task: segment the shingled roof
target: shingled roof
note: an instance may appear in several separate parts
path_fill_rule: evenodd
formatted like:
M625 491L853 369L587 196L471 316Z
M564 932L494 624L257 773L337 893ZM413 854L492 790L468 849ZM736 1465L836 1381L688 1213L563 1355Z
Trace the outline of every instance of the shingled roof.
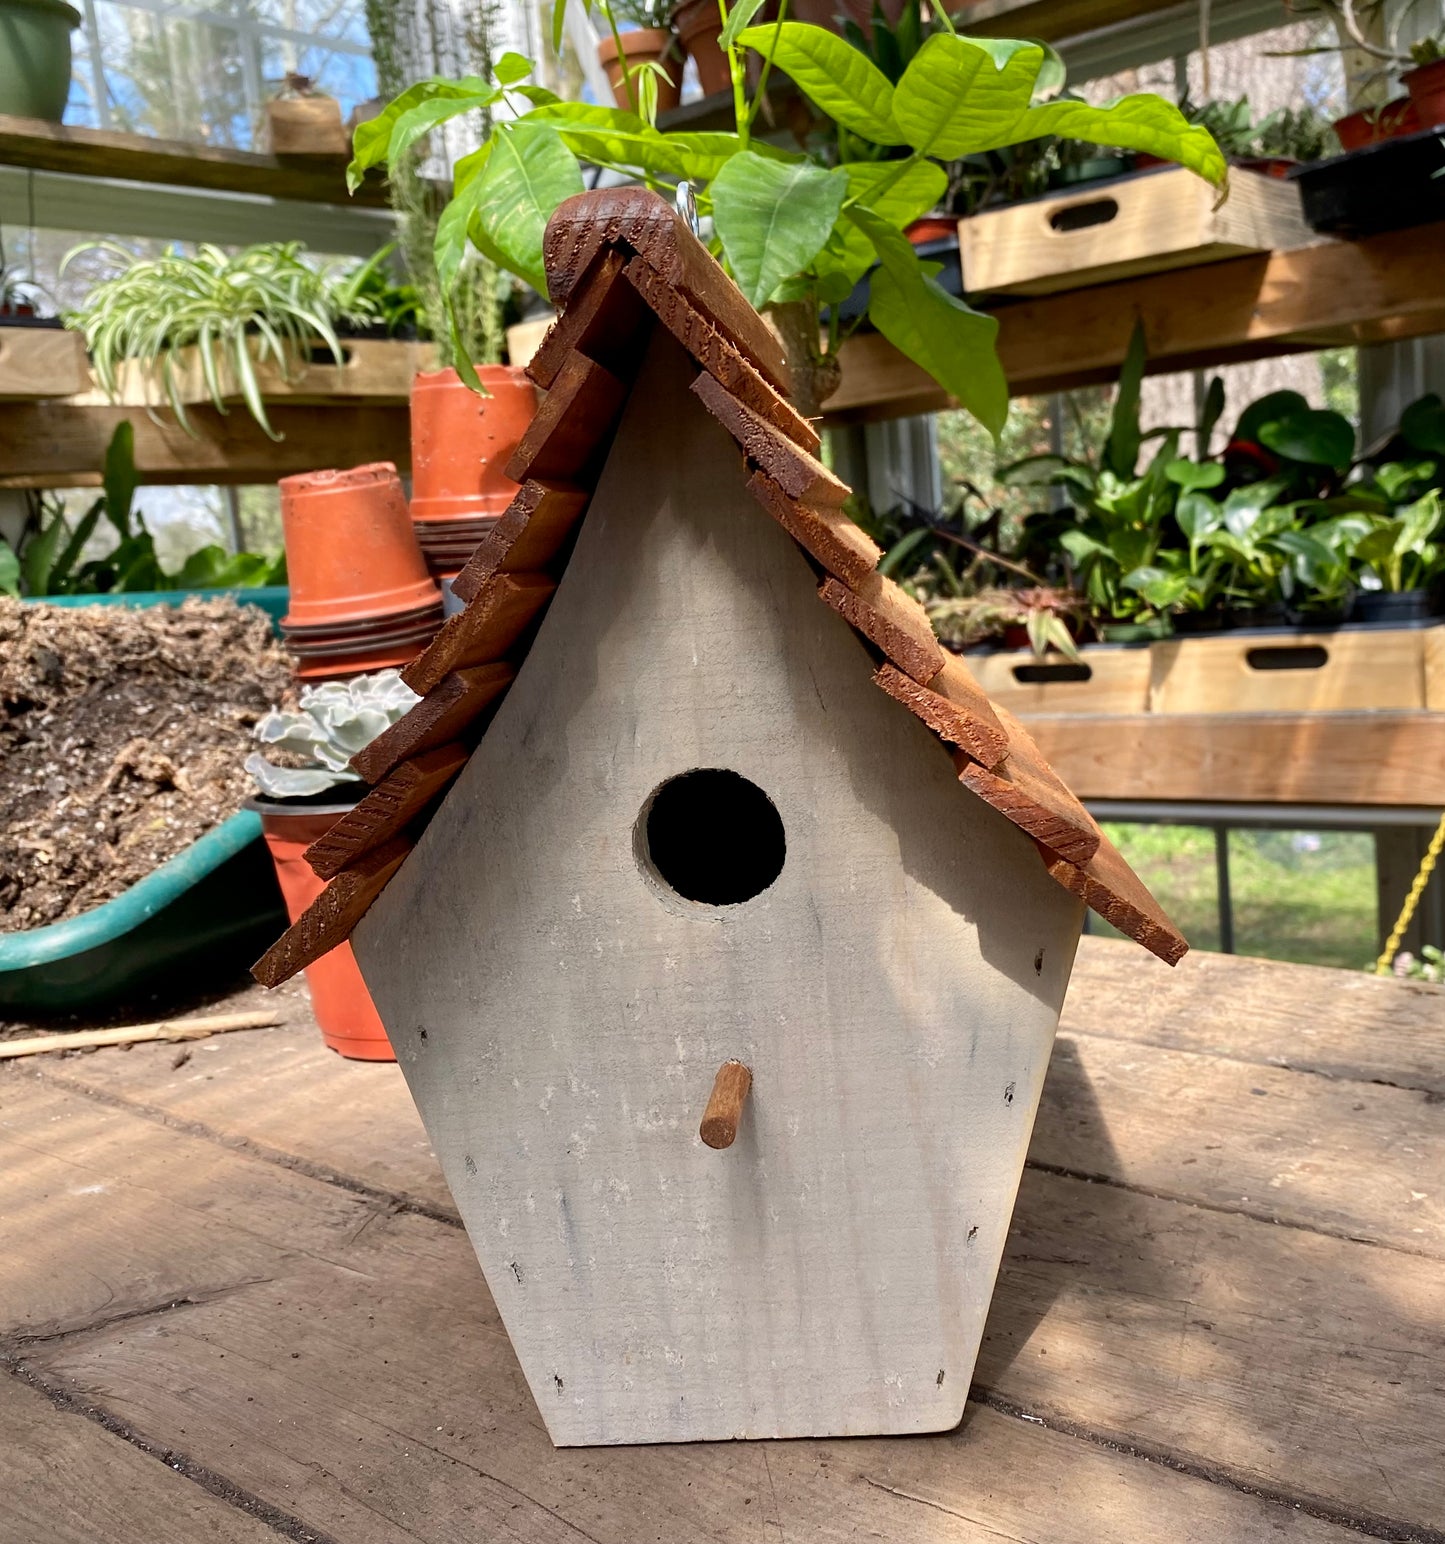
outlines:
M276 986L344 941L412 848L430 812L463 765L524 659L525 649L556 588L655 325L670 331L700 369L691 390L739 446L747 488L820 570L819 597L862 635L879 661L873 680L951 746L960 782L1032 837L1049 874L1112 924L1172 965L1187 951L1182 936L1012 715L988 700L962 660L941 648L920 605L876 568L882 551L841 509L849 491L818 459L819 435L787 401L787 362L774 335L667 202L644 189L620 189L579 195L561 205L546 229L545 264L558 316L527 371L547 395L506 470L521 490L454 582L464 606L402 675L423 700L351 761L372 788L306 855L328 888L252 970L265 985Z

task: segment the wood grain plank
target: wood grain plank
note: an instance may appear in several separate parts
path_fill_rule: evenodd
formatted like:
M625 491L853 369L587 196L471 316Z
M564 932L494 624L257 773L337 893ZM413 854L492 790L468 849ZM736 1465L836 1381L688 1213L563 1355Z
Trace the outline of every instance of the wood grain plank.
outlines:
M338 873L311 905L251 969L256 980L269 987L278 986L344 942L411 851L411 841L403 834L364 854Z
M1030 717L1029 727L1044 756L1081 798L1103 798L1445 807L1445 714L1382 711L1369 713L1141 715L1105 719L1064 716Z
M823 463L728 391L719 381L705 371L693 383L691 389L734 439L749 461L774 481L786 497L811 505L840 507L851 491Z
M458 743L445 744L398 764L326 833L307 849L304 857L318 877L329 880L352 861L400 833L447 786L465 764L470 751Z
M533 382L549 390L571 354L577 353L597 361L620 379L631 380L645 350L653 319L636 288L621 277L629 257L622 250L608 249L601 251L588 272L576 287L525 368Z
M854 590L829 577L820 588L819 596L880 650L894 664L921 685L928 685L945 666L949 657L937 641L923 607L888 577L873 572Z
M4 1536L8 1544L187 1544L203 1539L220 1544L275 1544L277 1533L267 1524L217 1498L158 1459L89 1420L56 1406L42 1393L13 1377L0 1378L0 1449L5 1455Z
M1256 1065L1294 1068L1334 1078L1393 1084L1437 1095L1445 1094L1445 1065L1440 1054L1440 1024L1445 1021L1445 987L1352 971L1193 952L1172 971L1139 955L1134 945L1110 938L1082 938L1062 1024L1065 1030L1220 1056Z
M1292 1544L1350 1544L1356 1533L1267 1500L972 1404L960 1429L935 1437L619 1448L602 1451L555 1450L548 1443L492 1304L459 1235L418 1217L379 1219L348 1248L339 1266L315 1261L277 1290L260 1288L171 1316L163 1331L99 1333L44 1351L45 1374L104 1394L125 1419L162 1436L184 1429L189 1451L203 1461L226 1457L226 1473L264 1499L283 1498L288 1512L350 1544L466 1544L480 1536L536 1544L630 1544L641 1538L714 1540L719 1544L752 1544L761 1537L839 1544L862 1537L979 1544L1137 1544L1141 1517L1155 1537L1201 1544L1256 1544L1265 1536ZM406 1377L376 1374L399 1365L410 1369Z
M1103 836L1085 809L1051 773L1046 763L1019 754L1017 741L1011 738L1009 756L992 772L960 749L953 754L960 781L1014 824L1059 855L1062 848L1072 855L1070 861L1085 865L1100 849Z
M605 455L630 387L601 365L575 352L557 373L534 418L505 468L506 476L519 484L532 478L544 482L590 482Z
M665 284L685 295L779 393L788 394L789 376L786 357L778 339L669 204L645 188L631 187L601 190L568 198L551 216L544 237L544 256L551 299L561 309L603 248L621 246L643 258Z
M825 505L814 505L788 498L777 484L763 471L757 471L748 479L747 487L764 507L822 568L855 590L865 583L882 556L882 550L843 510Z
M665 282L643 258L635 258L626 265L626 278L662 323L676 337L696 363L716 379L722 387L811 454L817 455L821 442L815 426L796 411L789 400L768 381L684 294Z
M0 329L0 399L11 398L26 400L48 397L63 397L87 390L91 377L83 338L79 333L65 329L6 326Z
M201 1298L281 1274L295 1256L337 1248L369 1215L368 1203L339 1190L62 1088L14 1067L0 1074L0 1169L4 1174L5 1204L0 1209L0 1335L13 1349L185 1297ZM85 1063L125 1056L112 1050L84 1058ZM226 1220L232 1210L248 1215L241 1229ZM197 1046L191 1060L205 1065L204 1050ZM236 1039L265 1040L264 1031Z
M874 675L874 683L902 703L944 740L963 749L986 769L996 769L1009 751L1009 736L988 698L971 675L966 665L956 656L949 655L943 667L925 687L886 661Z
M529 478L453 582L453 593L464 602L473 601L485 583L497 572L543 571L557 556L586 507L591 492L562 484L549 484Z
M514 672L510 666L491 662L453 672L351 760L351 766L369 783L375 784L405 760L456 739L511 682Z
M448 618L426 649L402 670L402 681L422 697L436 688L452 672L502 659L542 611L556 588L556 582L544 573L500 573L490 578L460 613Z
M1039 851L1051 876L1113 926L1172 966L1188 951L1188 943L1112 843L1101 832L1096 853L1083 864L1075 864L1041 842Z

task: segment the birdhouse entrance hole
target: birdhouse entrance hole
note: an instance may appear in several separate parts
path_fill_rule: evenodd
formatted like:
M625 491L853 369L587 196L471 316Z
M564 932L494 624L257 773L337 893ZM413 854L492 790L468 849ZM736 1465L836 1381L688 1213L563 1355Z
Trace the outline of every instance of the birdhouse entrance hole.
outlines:
M768 889L782 871L786 850L784 827L775 805L760 787L735 772L716 768L692 770L666 781L651 795L638 823L638 851L646 869L671 890L688 900L715 906L740 904Z

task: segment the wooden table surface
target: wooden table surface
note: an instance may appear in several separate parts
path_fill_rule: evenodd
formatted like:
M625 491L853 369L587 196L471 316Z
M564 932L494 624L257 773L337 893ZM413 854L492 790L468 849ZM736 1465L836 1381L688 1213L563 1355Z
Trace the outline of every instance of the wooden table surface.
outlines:
M965 1422L936 1437L556 1451L550 1446L396 1068L343 1062L322 1048L300 992L283 995L287 1026L193 1043L9 1063L0 1075L0 1450L0 1537L8 1544L276 1544L277 1539L335 1544L899 1540L1081 1544L1445 1539L1445 991L1390 979L1204 955L1171 972L1129 945L1084 939Z

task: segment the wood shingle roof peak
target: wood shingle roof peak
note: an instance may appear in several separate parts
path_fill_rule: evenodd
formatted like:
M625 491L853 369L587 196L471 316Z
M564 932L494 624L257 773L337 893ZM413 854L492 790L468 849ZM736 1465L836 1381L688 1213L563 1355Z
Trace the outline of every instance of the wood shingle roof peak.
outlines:
M372 788L306 855L328 888L252 970L263 984L275 987L345 939L407 855L431 809L456 776L524 659L527 645L563 574L572 536L587 507L654 327L660 323L699 368L691 390L742 451L747 488L820 570L819 597L859 632L880 661L873 680L951 747L961 782L1031 837L1050 876L1119 929L1172 965L1187 951L1183 937L1013 717L991 703L962 660L941 648L919 603L875 568L882 551L841 509L849 491L818 458L819 434L788 402L786 360L774 335L672 208L648 190L628 188L581 194L562 204L548 224L544 246L549 284L559 314L527 372L547 394L506 470L520 491L453 583L464 605L402 676L423 699L351 762Z

